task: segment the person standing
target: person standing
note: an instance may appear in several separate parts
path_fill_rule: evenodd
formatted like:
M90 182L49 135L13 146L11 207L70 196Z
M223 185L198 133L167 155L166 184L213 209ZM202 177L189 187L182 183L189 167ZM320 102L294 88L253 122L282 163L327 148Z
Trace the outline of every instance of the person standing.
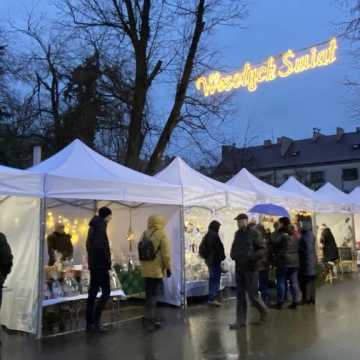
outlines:
M157 305L158 299L163 293L163 279L166 277L171 277L171 257L170 246L167 234L165 230L166 221L162 216L154 214L149 217L147 229L143 234L138 246L142 275L145 281L145 297L146 295L144 314L144 326L147 331L154 331L162 326L161 322L157 315Z
M269 285L270 263L271 258L270 239L271 234L268 234L266 230L262 224L257 224L255 228L261 235L264 246L263 256L259 261L258 269L259 271L259 289L263 302L268 306L270 302Z
M325 263L330 262L334 262L334 263L339 260L339 253L337 245L331 229L327 227L326 226L322 232L320 242L323 246L323 260Z
M12 268L13 262L13 257L10 246L7 241L7 240L6 236L2 233L0 233L0 307L1 309L2 299L3 286L7 277L10 273Z
M287 291L287 283L290 282L290 290L292 298L292 304L288 307L295 310L300 301L301 294L298 277L299 261L299 241L294 235L294 229L290 222L290 219L286 217L279 218L279 228L276 235L272 239L272 246L274 259L274 263L276 267L277 295L277 301L276 308L281 309L285 303Z
M238 225L238 229L235 235L231 250L231 257L236 263L237 302L237 321L229 326L231 330L235 330L247 325L247 295L253 307L256 307L260 314L260 321L265 323L267 316L267 308L263 303L258 294L258 282L259 278L258 269L258 262L264 255L264 244L258 231L248 227L248 216L245 214L239 214L235 219Z
M310 216L304 217L299 217L298 221L301 234L299 244L300 267L299 274L300 286L302 294L302 304L315 304L315 290L316 268L317 259L316 258L316 253L315 238L312 229L312 220Z
M55 251L61 254L62 260L67 260L73 258L73 246L71 240L71 235L65 233L65 229L64 224L57 224L54 232L47 237L48 251L49 258L48 265L53 266L56 260L55 255Z
M98 212L98 216L94 216L90 222L86 246L88 254L88 263L90 271L90 280L89 293L87 303L87 331L103 332L101 325L101 315L110 296L111 291L109 271L111 268L111 255L108 237L107 234L107 225L110 221L112 217L112 211L107 207L101 207ZM100 289L102 293L101 297L95 305L97 295Z
M207 234L204 237L200 245L199 250L199 254L205 261L208 267L209 273L209 295L208 302L210 306L214 306L218 307L222 305L221 304L218 299L220 287L221 273L221 263L225 258L225 253L223 244L219 236L219 230L221 225L219 221L213 220L209 225Z

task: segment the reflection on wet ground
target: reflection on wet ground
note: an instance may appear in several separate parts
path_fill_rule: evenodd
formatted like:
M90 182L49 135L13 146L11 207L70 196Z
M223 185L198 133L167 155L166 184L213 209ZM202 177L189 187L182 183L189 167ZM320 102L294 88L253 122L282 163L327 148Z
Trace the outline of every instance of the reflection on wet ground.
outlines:
M65 360L106 360L115 359L148 360L172 360L189 359L194 360L267 359L312 359L337 359L356 360L360 359L360 342L358 334L360 326L360 283L358 279L340 281L333 285L326 285L319 289L316 307L301 307L296 310L271 310L268 323L264 325L251 325L237 332L228 331L228 323L234 319L235 301L229 300L222 309L209 308L205 305L191 306L185 314L182 310L164 308L164 313L167 323L165 328L153 334L145 334L142 328L141 321L137 320L111 329L108 334L97 336L81 333L48 339L38 342L26 336L11 336L4 334L1 355L1 360ZM251 309L251 320L256 320L257 313Z

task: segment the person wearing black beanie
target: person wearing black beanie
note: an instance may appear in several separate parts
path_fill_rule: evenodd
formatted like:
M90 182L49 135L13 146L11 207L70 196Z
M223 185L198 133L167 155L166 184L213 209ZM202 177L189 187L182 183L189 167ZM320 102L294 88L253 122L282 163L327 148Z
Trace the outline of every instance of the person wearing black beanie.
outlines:
M88 254L88 264L90 272L90 284L87 305L87 331L102 332L101 323L101 314L111 294L109 270L111 269L111 254L108 237L106 231L107 225L111 219L112 215L112 211L107 207L99 208L98 215L93 217L89 224L89 228L86 246ZM95 306L95 304L97 295L101 288L102 295Z

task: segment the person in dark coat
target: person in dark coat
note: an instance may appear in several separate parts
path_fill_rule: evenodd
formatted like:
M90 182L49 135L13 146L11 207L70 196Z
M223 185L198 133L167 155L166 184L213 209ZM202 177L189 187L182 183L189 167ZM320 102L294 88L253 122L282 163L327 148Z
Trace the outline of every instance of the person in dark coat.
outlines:
M111 269L111 255L108 237L106 231L107 225L111 219L112 215L112 211L106 207L99 208L98 216L94 216L90 222L86 246L88 254L88 262L90 273L90 284L87 305L87 331L92 331L101 332L102 330L100 323L101 318L101 314L111 294L109 270ZM95 306L96 297L101 288L102 296Z
M7 277L10 273L12 268L13 262L13 257L10 246L7 241L6 236L2 233L0 233L0 307L1 309L2 299L3 286Z
M49 258L48 265L50 266L54 265L56 260L55 255L55 251L61 254L63 260L71 259L73 256L73 246L71 240L71 235L65 233L65 229L64 224L57 224L54 232L47 237L48 250Z
M258 267L259 273L259 289L263 302L268 306L270 302L269 285L270 262L271 258L270 239L271 234L266 231L263 225L257 224L254 229L258 231L261 235L264 247L263 257L260 259Z
M301 233L299 244L299 248L300 266L299 274L300 286L302 294L302 304L315 304L315 288L316 270L317 258L316 253L315 238L312 229L312 220L309 216L307 217L299 217L298 220L299 226Z
M235 219L238 224L238 230L235 235L231 250L231 257L236 263L237 302L237 321L229 326L231 330L236 330L247 325L247 296L253 306L256 307L260 314L260 321L265 322L267 315L267 308L259 297L258 290L258 279L259 281L258 269L259 263L264 256L264 244L259 232L248 227L248 216L245 214L240 214Z
M287 282L290 281L290 290L292 297L292 303L289 307L294 310L301 301L301 295L298 277L298 272L300 264L299 261L299 244L298 240L294 235L294 229L290 222L290 219L286 217L279 218L279 228L277 234L272 239L273 260L276 267L277 295L277 301L276 308L281 309L285 303L287 290Z
M330 228L327 227L323 230L320 241L323 246L323 261L326 262L335 262L340 259L339 258L339 253L337 245L334 237L330 229Z
M204 254L203 252L204 258L209 270L209 296L208 301L210 306L222 306L218 299L220 287L221 273L221 263L225 258L225 253L223 244L219 236L219 230L221 225L219 221L213 220L209 225L207 234L204 237L201 244L201 249L205 249Z

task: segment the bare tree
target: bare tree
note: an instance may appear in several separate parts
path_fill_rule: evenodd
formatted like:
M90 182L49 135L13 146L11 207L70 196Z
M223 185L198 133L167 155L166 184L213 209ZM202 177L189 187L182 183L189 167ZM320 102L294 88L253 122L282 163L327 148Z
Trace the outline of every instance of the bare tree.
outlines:
M211 67L211 54L206 42L217 26L241 21L246 14L244 1L216 0L200 0L196 1L182 0L161 0L157 1L145 0L58 0L59 7L65 7L67 12L76 28L94 34L102 33L109 41L113 48L121 49L122 57L132 60L131 75L132 90L128 126L127 146L125 164L136 169L141 166L140 159L146 149L150 149L146 171L151 174L156 170L176 130L181 126L183 130L192 133L194 127L202 130L207 127L210 116L220 114L222 104L227 97L207 100L205 101L192 91L191 84L193 79ZM159 87L168 88L172 101L167 114L160 119L151 119L147 111L151 106L152 97L158 96Z

